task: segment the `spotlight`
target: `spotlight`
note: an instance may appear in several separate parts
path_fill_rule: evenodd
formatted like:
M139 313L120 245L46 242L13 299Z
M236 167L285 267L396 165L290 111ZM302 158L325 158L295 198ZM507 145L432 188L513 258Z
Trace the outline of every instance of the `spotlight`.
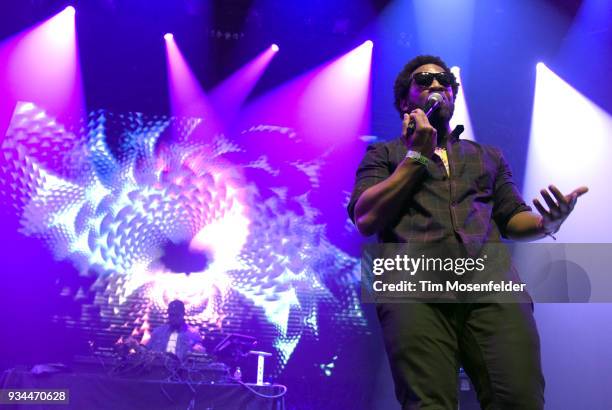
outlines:
M544 68L545 68L545 64L542 62L538 62L536 65L536 70L540 70Z
M272 44L271 47L272 51L277 52L279 51L279 46L276 44Z
M64 10L65 13L70 16L74 16L76 12L76 11L74 7L70 5L71 6L67 6Z
M363 43L363 44L365 47L372 48L373 46L373 42L370 40L368 40Z
M168 33L164 34L164 39L167 41L169 41L173 39L173 34L171 33Z

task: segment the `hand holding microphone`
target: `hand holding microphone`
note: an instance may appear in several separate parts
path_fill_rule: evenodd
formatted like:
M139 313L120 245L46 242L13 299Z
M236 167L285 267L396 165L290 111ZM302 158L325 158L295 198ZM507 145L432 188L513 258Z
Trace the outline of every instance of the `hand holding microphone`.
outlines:
M409 150L420 152L424 156L431 158L437 145L437 130L430 124L429 119L431 115L439 106L443 98L438 92L430 94L426 103L422 110L417 108L409 114L404 114L402 129L402 135Z

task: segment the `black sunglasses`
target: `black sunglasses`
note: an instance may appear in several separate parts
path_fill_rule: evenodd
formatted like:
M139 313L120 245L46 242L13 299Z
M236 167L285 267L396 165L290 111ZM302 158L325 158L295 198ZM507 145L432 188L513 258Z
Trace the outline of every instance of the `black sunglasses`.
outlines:
M419 72L412 75L411 80L414 80L417 85L423 87L427 87L433 83L434 77L438 83L444 87L448 87L454 84L455 80L454 75L450 72L440 72L436 73L430 72Z

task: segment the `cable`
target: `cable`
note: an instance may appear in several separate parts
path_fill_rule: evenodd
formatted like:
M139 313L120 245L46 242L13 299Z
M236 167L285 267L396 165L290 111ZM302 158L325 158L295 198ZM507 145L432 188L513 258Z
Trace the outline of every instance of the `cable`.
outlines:
M274 399L279 398L283 396L287 393L287 387L283 385L268 385L271 387L280 387L282 391L278 394L274 395L266 395L258 392L249 385L239 380L235 380L236 382L240 384L244 387L246 388L254 394L260 397L268 399Z
M165 380L160 381L160 388L165 397L170 401L174 402L173 398L169 395L164 386L165 383L180 383L184 384L195 394L197 386L211 384L204 375L203 369L194 361L187 361L183 362L174 360L167 355L156 355L149 352L138 352L117 365L108 372L109 376L117 376L126 375L138 370L142 371L146 369L162 356L163 360L162 364L166 371L169 373ZM240 384L256 396L267 399L275 399L283 397L287 392L287 387L283 385L266 385L266 387L280 388L281 392L277 394L271 395L262 394L249 385L239 380L231 379L231 381ZM195 380L195 376L199 376L200 380ZM225 377L230 380L229 374ZM186 374L181 375L181 371Z

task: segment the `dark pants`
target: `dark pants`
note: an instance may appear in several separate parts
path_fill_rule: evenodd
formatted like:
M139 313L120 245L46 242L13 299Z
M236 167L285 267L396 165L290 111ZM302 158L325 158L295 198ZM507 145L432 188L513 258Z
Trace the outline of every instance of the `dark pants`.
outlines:
M396 395L404 410L448 410L457 408L458 394L457 373L461 364L475 386L482 409L487 410L535 410L544 408L544 379L541 371L539 338L532 312L532 304L441 304L392 303L378 305L377 310L395 384Z

